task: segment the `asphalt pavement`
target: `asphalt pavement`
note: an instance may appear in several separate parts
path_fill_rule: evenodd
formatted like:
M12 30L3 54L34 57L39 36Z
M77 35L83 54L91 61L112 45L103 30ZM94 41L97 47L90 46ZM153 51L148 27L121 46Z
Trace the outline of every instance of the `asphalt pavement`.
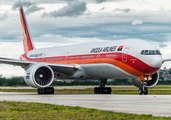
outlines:
M64 94L44 95L39 95L36 93L27 93L7 92L0 92L0 101L12 101L33 102L46 103L58 105L73 106L78 106L88 108L95 108L95 109L111 111L118 112L130 113L141 114L151 114L155 116L171 116L171 95L119 95L113 94L109 95L99 94Z

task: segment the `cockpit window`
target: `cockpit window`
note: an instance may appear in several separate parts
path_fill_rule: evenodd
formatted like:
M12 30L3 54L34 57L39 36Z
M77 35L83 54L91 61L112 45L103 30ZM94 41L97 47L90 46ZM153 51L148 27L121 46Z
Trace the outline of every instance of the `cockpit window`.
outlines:
M159 50L154 51L157 53L155 54L161 55L161 54Z
M143 51L142 49L141 54L144 54L144 50Z
M154 50L149 50L149 54L152 55L156 54L155 53Z
M141 53L143 55L161 55L160 51L158 50L142 50Z
M148 54L148 49L147 51L146 49L144 54Z

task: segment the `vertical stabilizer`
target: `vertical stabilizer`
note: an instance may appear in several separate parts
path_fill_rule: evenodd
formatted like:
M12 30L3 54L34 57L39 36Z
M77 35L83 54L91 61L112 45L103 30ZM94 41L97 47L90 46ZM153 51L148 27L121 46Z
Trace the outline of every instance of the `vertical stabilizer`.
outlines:
M20 13L21 27L22 35L23 43L24 51L25 53L31 51L29 50L33 50L35 48L30 36L30 35L27 23L24 12L22 6L20 9Z

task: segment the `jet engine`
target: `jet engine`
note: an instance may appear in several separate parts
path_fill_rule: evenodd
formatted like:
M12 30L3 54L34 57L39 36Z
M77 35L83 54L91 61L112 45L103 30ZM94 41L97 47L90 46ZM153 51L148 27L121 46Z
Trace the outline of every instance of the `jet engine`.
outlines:
M150 80L144 82L146 82L144 85L144 87L149 88L153 87L158 83L159 77L159 73L157 72L152 75ZM129 79L131 84L137 87L142 88L143 86L143 81L139 81L139 80L138 76L137 78L131 78Z
M24 81L25 79L26 84L32 87L37 88L45 88L49 86L53 81L54 77L54 73L52 69L48 66L44 64L40 64L42 63L38 64L34 64L30 66L26 69L26 75Z

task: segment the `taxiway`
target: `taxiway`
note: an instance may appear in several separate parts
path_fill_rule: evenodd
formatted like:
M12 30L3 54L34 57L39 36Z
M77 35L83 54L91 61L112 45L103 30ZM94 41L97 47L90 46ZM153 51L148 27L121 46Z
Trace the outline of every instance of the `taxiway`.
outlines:
M115 94L110 95L106 95L88 94L64 94L44 95L38 95L35 93L24 93L4 92L0 92L0 101L15 101L30 102L47 103L59 105L72 106L79 106L87 108L95 108L95 109L111 111L118 112L130 113L139 114L151 114L155 116L171 116L171 110L170 112L171 106L171 96L169 95L119 95L113 95Z

